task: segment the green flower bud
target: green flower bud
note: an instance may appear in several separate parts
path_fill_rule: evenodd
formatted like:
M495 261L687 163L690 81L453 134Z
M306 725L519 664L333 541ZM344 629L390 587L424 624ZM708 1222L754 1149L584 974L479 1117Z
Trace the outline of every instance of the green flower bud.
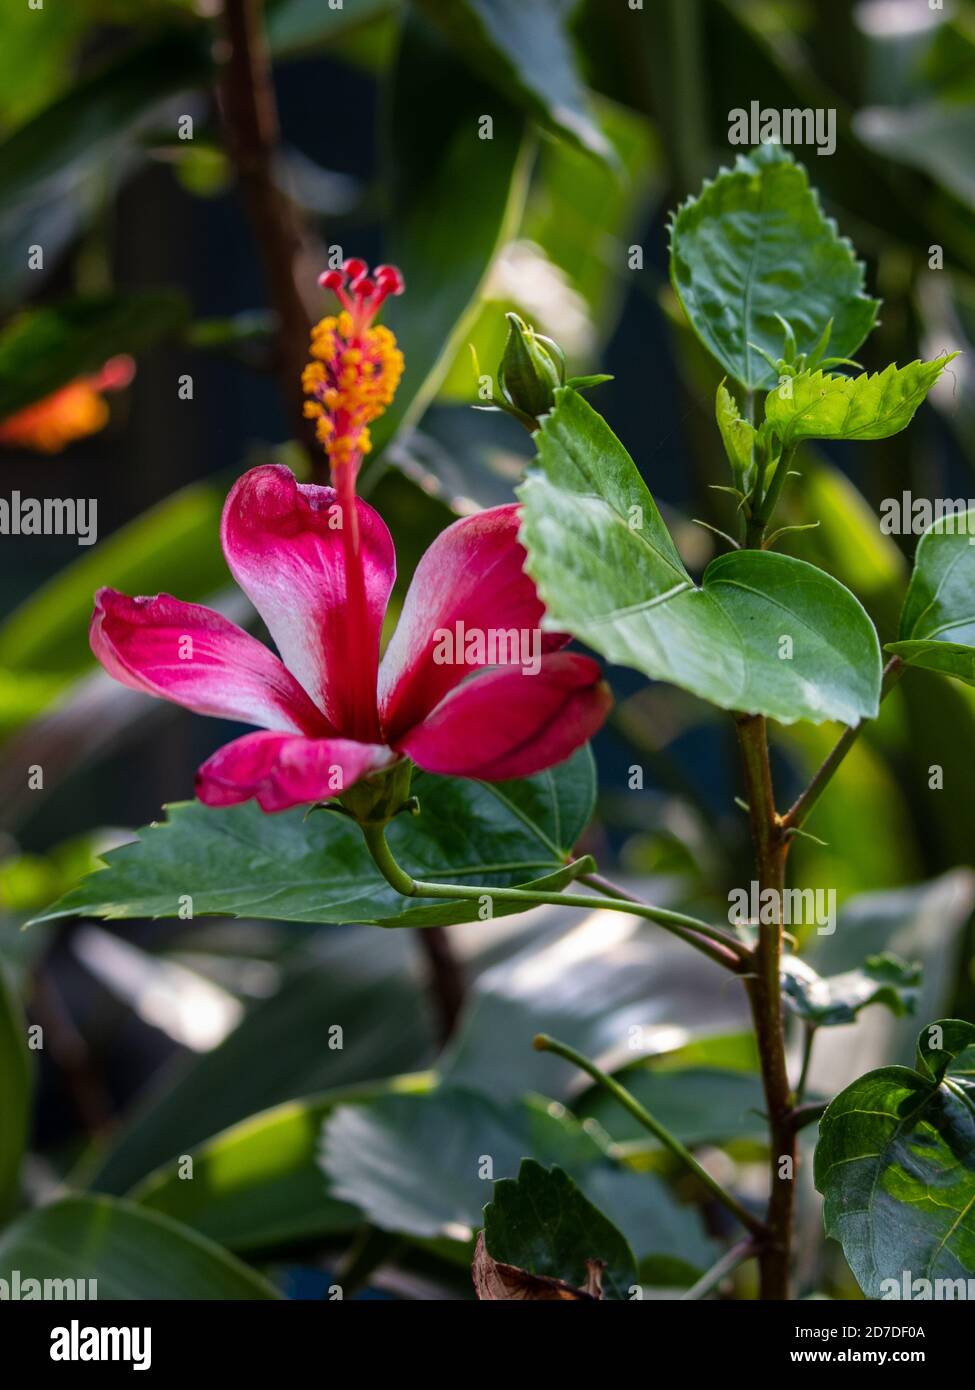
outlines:
M531 429L536 428L540 418L554 407L554 391L565 383L565 361L563 351L553 340L538 333L524 322L517 313L509 312L506 316L509 326L508 336L498 374L499 384L503 400L497 403L506 407Z

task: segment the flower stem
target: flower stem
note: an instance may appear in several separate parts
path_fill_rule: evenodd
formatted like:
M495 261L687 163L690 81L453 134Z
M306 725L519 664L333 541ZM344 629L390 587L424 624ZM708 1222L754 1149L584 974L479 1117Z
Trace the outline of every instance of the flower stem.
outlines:
M642 917L658 924L729 970L740 973L749 955L748 949L729 933L690 916L634 900L533 889L431 882L413 879L396 861L386 839L384 825L377 823L360 823L367 847L380 871L393 888L404 896L455 899L487 899L531 905L554 905L614 911ZM591 856L585 856L569 866L575 879L589 874L596 868Z
M760 1059L770 1134L770 1196L766 1219L770 1239L760 1254L760 1298L768 1300L788 1300L795 1185L796 1140L791 1118L791 1092L786 1061L781 985L783 937L782 908L789 837L784 834L774 803L765 718L757 715L741 715L736 721L743 762L759 891L773 889L778 909L775 922L760 924L752 959L755 970L746 980Z
M537 1050L553 1053L576 1065L613 1096L630 1114L691 1171L706 1188L755 1235L763 1235L765 1230L763 1223L729 1192L705 1169L682 1143L639 1103L637 1099L613 1078L604 1072L591 1060L567 1045L545 1034L538 1034L532 1044Z

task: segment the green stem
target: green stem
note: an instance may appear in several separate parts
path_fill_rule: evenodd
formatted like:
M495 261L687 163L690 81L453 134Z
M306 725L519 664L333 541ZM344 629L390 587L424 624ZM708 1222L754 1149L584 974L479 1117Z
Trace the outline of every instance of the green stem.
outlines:
M745 1239L729 1249L694 1285L681 1295L681 1301L701 1300L742 1263L756 1254L758 1247L752 1239Z
M825 759L805 789L781 819L782 829L793 830L801 827L852 747L867 722L865 720L846 729ZM900 678L905 668L903 661L894 654L884 668L880 698L881 702Z
M748 1210L735 1196L727 1191L694 1157L686 1147L643 1107L635 1097L588 1058L574 1049L544 1034L538 1034L533 1041L534 1048L553 1053L576 1065L612 1095L630 1114L691 1171L713 1196L729 1209L753 1235L761 1236L765 1230L763 1223Z
M465 885L415 880L396 861L388 845L383 824L360 822L367 847L379 870L394 889L404 896L477 900L487 898L504 902L516 902L528 905L556 905L623 912L655 922L729 970L739 972L748 955L747 948L728 933L687 915L640 902L612 897L603 898L565 892L478 885ZM591 856L585 856L568 866L576 879L596 869Z

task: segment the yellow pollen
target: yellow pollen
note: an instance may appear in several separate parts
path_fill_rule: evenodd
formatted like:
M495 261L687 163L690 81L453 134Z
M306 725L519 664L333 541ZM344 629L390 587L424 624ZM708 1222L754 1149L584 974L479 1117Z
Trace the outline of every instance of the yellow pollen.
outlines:
M368 424L382 414L393 399L403 372L404 360L393 333L383 325L372 325L355 335L352 316L344 310L336 316L328 316L315 325L311 334L311 360L302 373L302 389L311 399L305 405L305 417L316 420L316 435L334 467L368 453L372 447Z

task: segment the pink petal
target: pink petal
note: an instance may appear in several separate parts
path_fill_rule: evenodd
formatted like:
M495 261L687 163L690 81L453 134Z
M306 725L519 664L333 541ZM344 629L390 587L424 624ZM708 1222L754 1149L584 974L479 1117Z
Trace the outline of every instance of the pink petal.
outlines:
M335 489L298 483L284 465L266 465L250 470L234 485L225 505L222 523L222 544L229 568L265 622L284 662L339 733L368 742L379 738L375 696L380 634L389 594L395 578L395 555L389 531L379 514L360 500L356 502L362 599L361 612L347 602L345 548L351 536L345 537Z
M337 796L367 774L393 762L395 755L383 745L370 745L339 738L306 738L260 731L242 737L217 750L197 771L196 794L205 805L216 807L236 804L254 798L265 812L275 812Z
M523 638L524 647L538 655L559 648L568 638L539 632L544 609L532 581L524 571L525 552L517 540L520 508L514 504L480 512L451 524L434 541L419 562L408 590L399 623L386 651L379 674L380 712L388 741L394 742L422 720L456 684L480 666L511 664L507 661L479 660L465 638L482 633L486 652L493 636L495 650L504 649L503 633L514 632ZM441 661L445 633L453 634L453 661Z
M126 686L178 703L196 712L290 732L322 734L330 732L328 724L284 665L266 646L217 613L200 605L181 602L167 594L132 598L105 587L98 591L89 634L91 649L109 674Z
M476 676L453 691L428 718L401 739L397 747L427 771L491 781L528 776L562 762L600 728L613 701L595 660L572 652L544 656L537 674L530 675L518 669L498 668Z

